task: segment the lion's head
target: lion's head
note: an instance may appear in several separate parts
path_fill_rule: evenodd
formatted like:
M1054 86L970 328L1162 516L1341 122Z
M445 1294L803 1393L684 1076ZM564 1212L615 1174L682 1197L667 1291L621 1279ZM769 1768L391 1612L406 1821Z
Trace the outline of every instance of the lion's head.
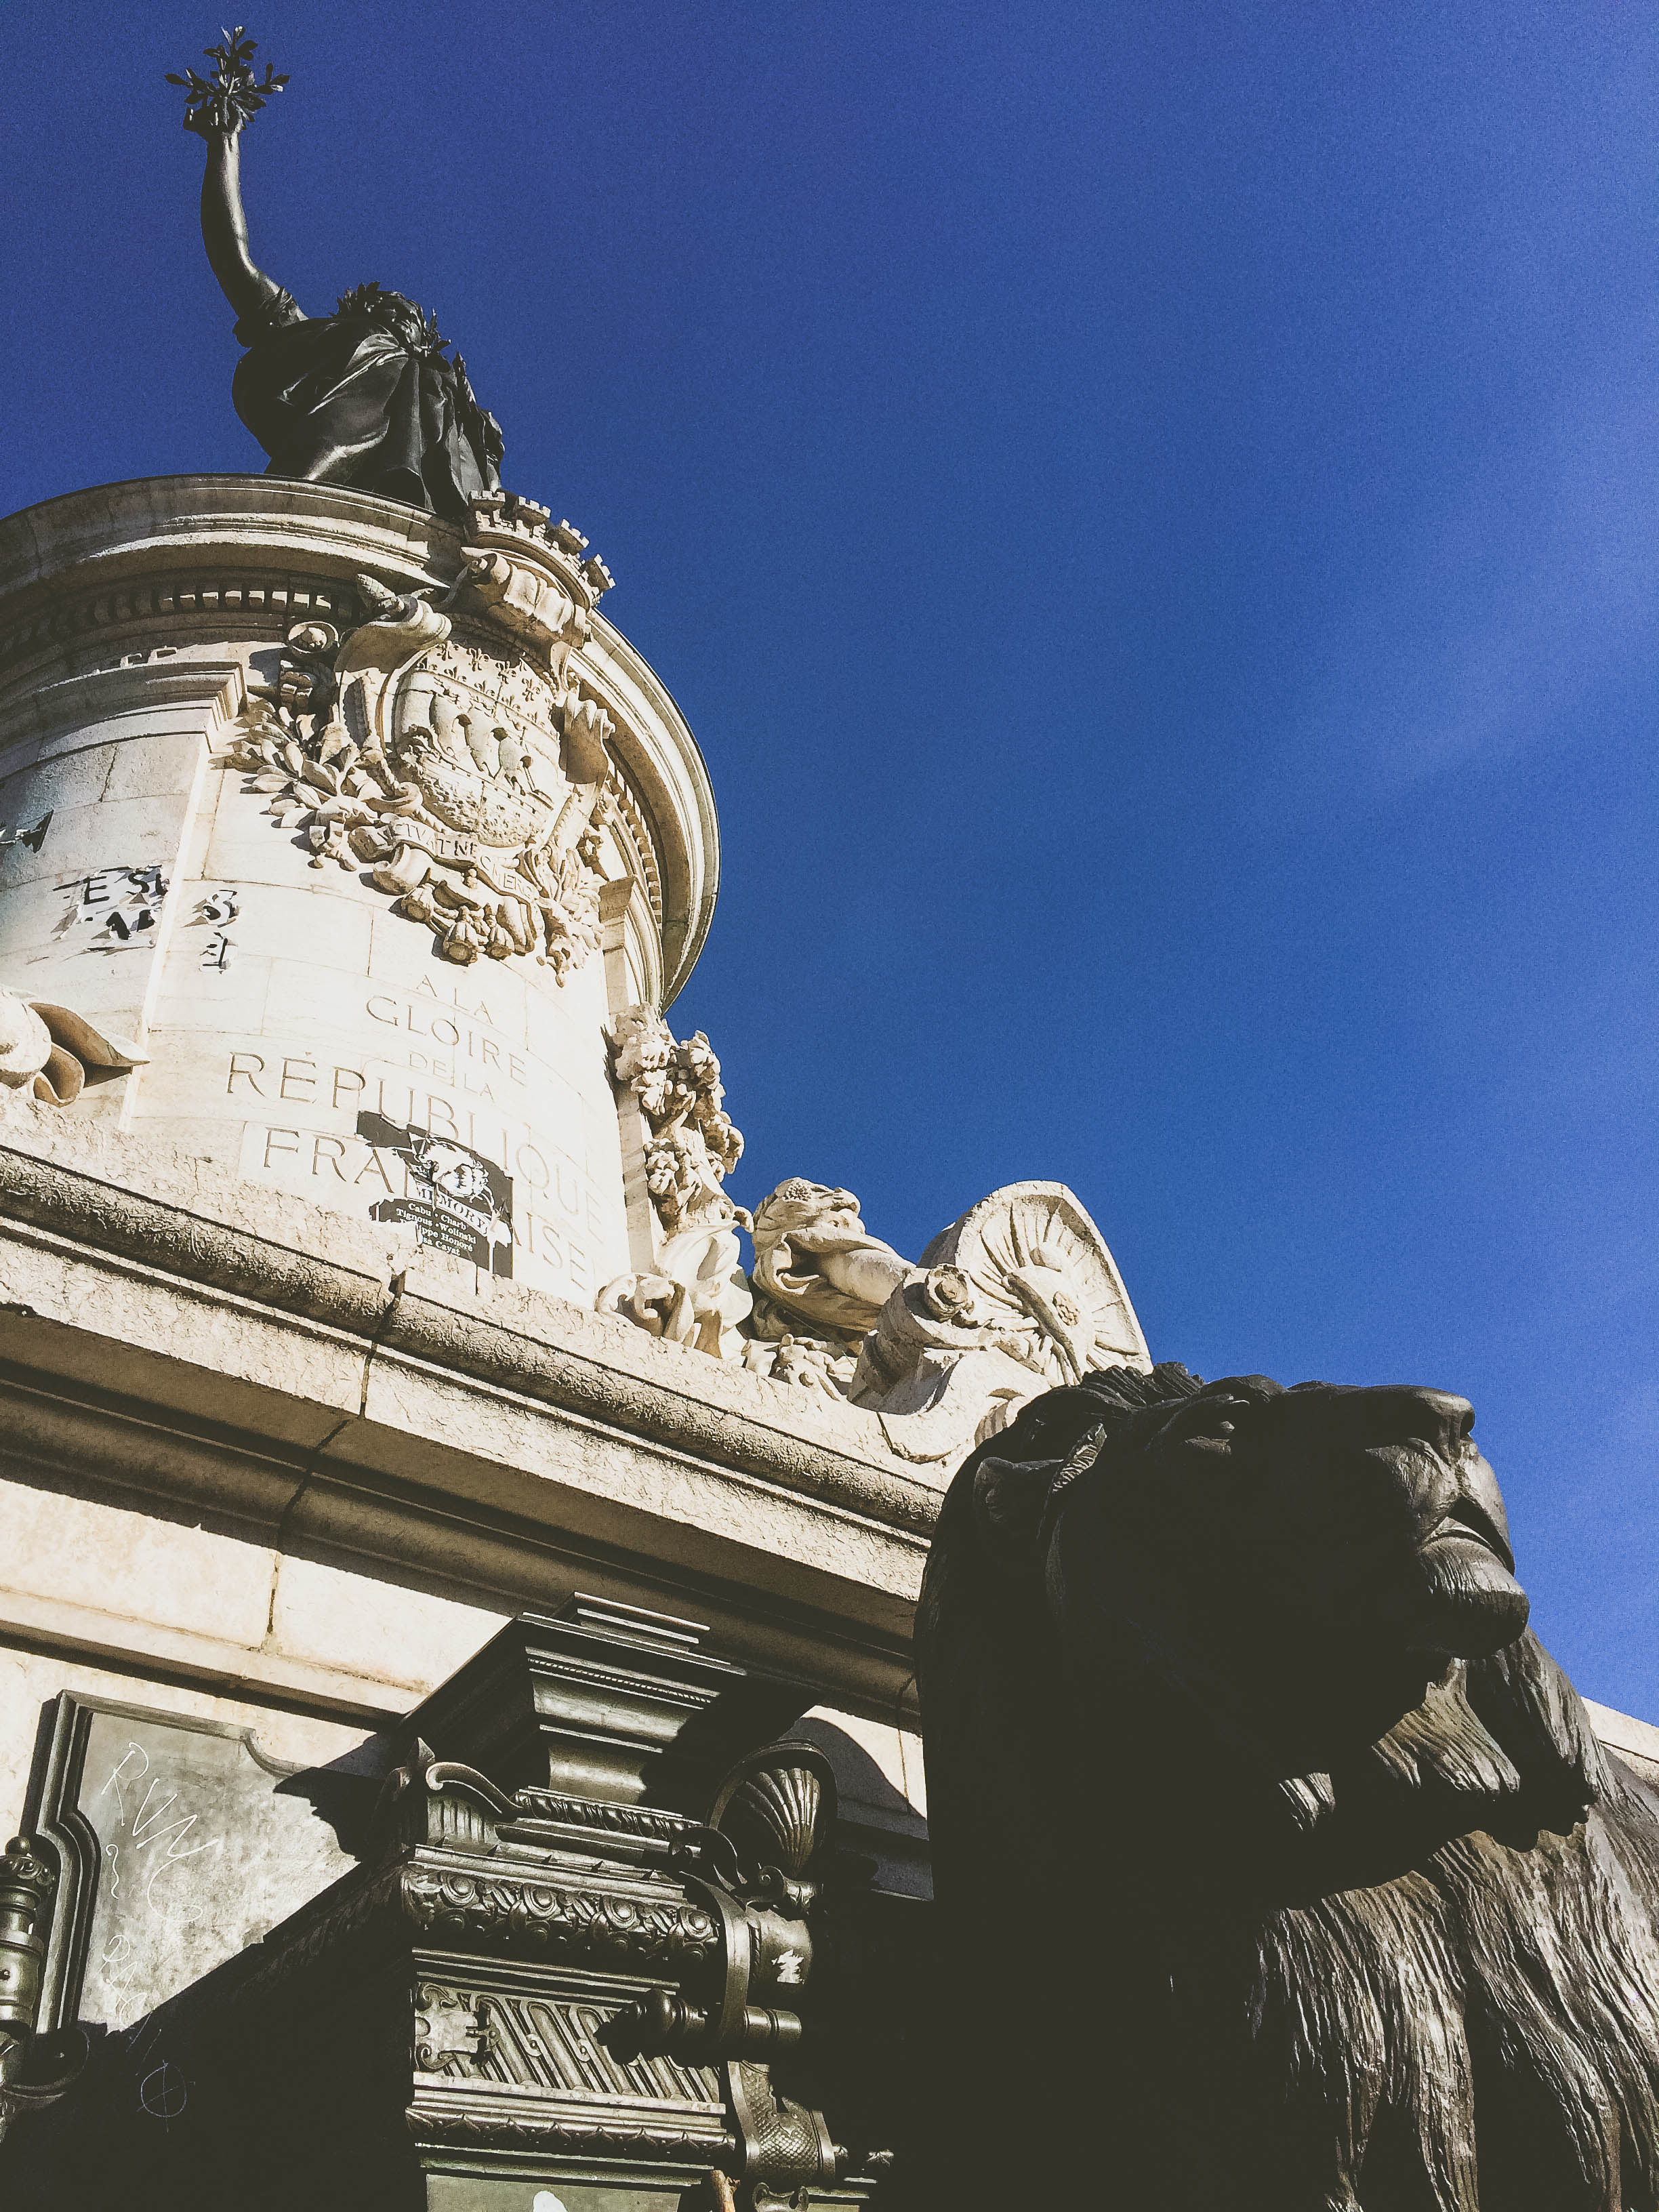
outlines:
M1539 2206L1659 2203L1659 1818L1644 1787L1603 1753L1573 1688L1529 1630L1497 1480L1476 1444L1469 1402L1438 1389L1283 1386L1254 1375L1206 1385L1170 1366L1095 1373L1036 1401L964 1463L942 1507L917 1616L917 1659L947 1986L937 2038L949 2053L957 2022L1042 2022L1036 2042L993 2039L1019 2102L1109 2111L1126 2200L1197 2205ZM981 2179L958 2172L962 2202L988 2204L1033 2182L1031 2135L1013 2127L973 2137ZM1056 2125L1035 2194L1092 2186L1103 2126ZM970 2052L946 2063L947 2132L978 2122Z
M1255 1376L1230 1379L1112 1419L1106 1407L1047 1494L1044 1519L1052 1606L1074 1628L1067 1586L1094 1587L1133 1553L1138 1569L1121 1596L1138 1614L1149 1584L1180 1588L1212 1619L1320 1642L1335 1636L1381 1652L1479 1658L1514 1640L1527 1626L1528 1602L1515 1579L1504 1509L1494 1474L1473 1439L1474 1408L1467 1400L1434 1389L1302 1384L1291 1389Z
M1115 1390L1058 1394L1034 1407L1016 1455L986 1455L973 1480L986 1533L1005 1486L1041 1494L1027 1559L1005 1553L1006 1564L1038 1576L1069 1674L1085 1692L1121 1698L1126 1682L1196 1750L1238 1758L1281 1785L1292 1808L1319 1810L1328 1776L1383 1737L1427 1698L1465 1680L1455 1662L1483 1661L1513 1644L1527 1627L1528 1601L1516 1579L1503 1502L1493 1473L1474 1442L1469 1401L1435 1389L1304 1385L1287 1390L1262 1376L1239 1377L1125 1407L1134 1389L1120 1375ZM1054 1443L1064 1443L1062 1464L1050 1474L1042 1467ZM1164 1374L1155 1386L1170 1394L1188 1378Z
M1025 1709L1065 1707L1068 1732L1104 1728L1164 1807L1208 1802L1224 1786L1244 1844L1279 1852L1286 1823L1334 1845L1334 1815L1351 1813L1377 1850L1382 1793L1416 1800L1397 1847L1416 1848L1425 1817L1443 1829L1474 1815L1446 1796L1473 1792L1507 1806L1544 1790L1540 1816L1577 1816L1605 1772L1571 1686L1529 1636L1498 1483L1474 1440L1474 1406L1446 1390L1303 1382L1289 1389L1259 1375L1204 1383L1173 1364L1146 1375L1121 1366L1032 1401L1009 1431L972 1455L948 1494L918 1614L918 1670L934 1737L966 1724L989 1690L1020 1678Z

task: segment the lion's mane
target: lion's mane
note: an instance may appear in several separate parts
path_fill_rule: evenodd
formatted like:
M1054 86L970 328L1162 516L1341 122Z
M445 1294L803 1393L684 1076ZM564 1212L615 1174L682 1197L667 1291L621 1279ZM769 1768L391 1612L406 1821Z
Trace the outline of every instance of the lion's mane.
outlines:
M1139 1665L1127 1640L1109 1695L1075 1687L1041 1569L1043 1547L1073 1484L1139 1480L1172 1413L1206 1388L1174 1365L1112 1371L1043 1398L965 1464L945 1498L926 1576L916 1635L936 1882L946 1964L936 2029L939 2081L926 2166L934 2201L966 2212L1027 2202L1238 2212L1656 2212L1659 2191L1659 1798L1597 1742L1573 1686L1529 1631L1491 1656L1438 1666L1414 1703L1321 1772L1272 1772L1196 1698ZM1263 1398L1281 1386L1254 1376L1212 1388Z

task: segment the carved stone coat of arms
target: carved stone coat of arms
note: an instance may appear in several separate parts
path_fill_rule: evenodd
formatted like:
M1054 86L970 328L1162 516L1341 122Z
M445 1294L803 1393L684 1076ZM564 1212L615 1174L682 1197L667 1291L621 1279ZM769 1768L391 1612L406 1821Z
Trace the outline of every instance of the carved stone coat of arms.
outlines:
M596 560L576 563L584 542L567 524L547 528L544 510L497 496L477 501L462 574L442 596L394 594L366 576L357 581L367 618L341 639L326 623L302 623L290 632L276 690L253 701L232 757L282 825L306 831L315 866L365 867L408 918L431 927L446 957L459 962L524 957L550 964L560 982L599 945L598 840L608 812L610 714L570 673L570 653L588 634L587 615L611 579Z

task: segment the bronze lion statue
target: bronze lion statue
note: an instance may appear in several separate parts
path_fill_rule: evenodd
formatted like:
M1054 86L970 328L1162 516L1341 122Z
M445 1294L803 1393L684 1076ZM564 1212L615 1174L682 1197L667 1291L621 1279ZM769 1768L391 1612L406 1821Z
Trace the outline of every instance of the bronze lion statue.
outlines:
M1574 1688L1528 1628L1499 1492L1463 1399L1431 1389L1283 1386L1255 1375L1204 1386L1179 1366L1103 1371L1036 1400L962 1468L945 1500L925 1578L915 1635L943 1955L933 2124L905 2193L966 2212L1031 2205L1218 2212L1651 2212L1659 2207L1659 1795L1597 1741Z

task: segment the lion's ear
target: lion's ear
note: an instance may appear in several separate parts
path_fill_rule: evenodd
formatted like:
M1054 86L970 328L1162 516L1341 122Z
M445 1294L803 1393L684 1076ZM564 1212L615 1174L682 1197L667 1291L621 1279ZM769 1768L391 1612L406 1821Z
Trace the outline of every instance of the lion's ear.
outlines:
M988 1456L981 1461L973 1480L972 1516L980 1549L988 1560L1006 1573L1018 1577L1036 1570L1037 1539L1052 1481L1062 1462L1053 1460L1018 1462Z
M988 1455L981 1462L973 1479L973 1517L981 1547L990 1559L1009 1574L1024 1575L1038 1571L1051 1506L1097 1459L1108 1431L1097 1423L1073 1442L1064 1456L1018 1461Z
M1470 1705L1520 1771L1523 1782L1562 1792L1576 1819L1593 1801L1614 1790L1613 1778L1583 1705L1564 1672L1530 1630L1492 1656L1468 1662L1466 1690Z

